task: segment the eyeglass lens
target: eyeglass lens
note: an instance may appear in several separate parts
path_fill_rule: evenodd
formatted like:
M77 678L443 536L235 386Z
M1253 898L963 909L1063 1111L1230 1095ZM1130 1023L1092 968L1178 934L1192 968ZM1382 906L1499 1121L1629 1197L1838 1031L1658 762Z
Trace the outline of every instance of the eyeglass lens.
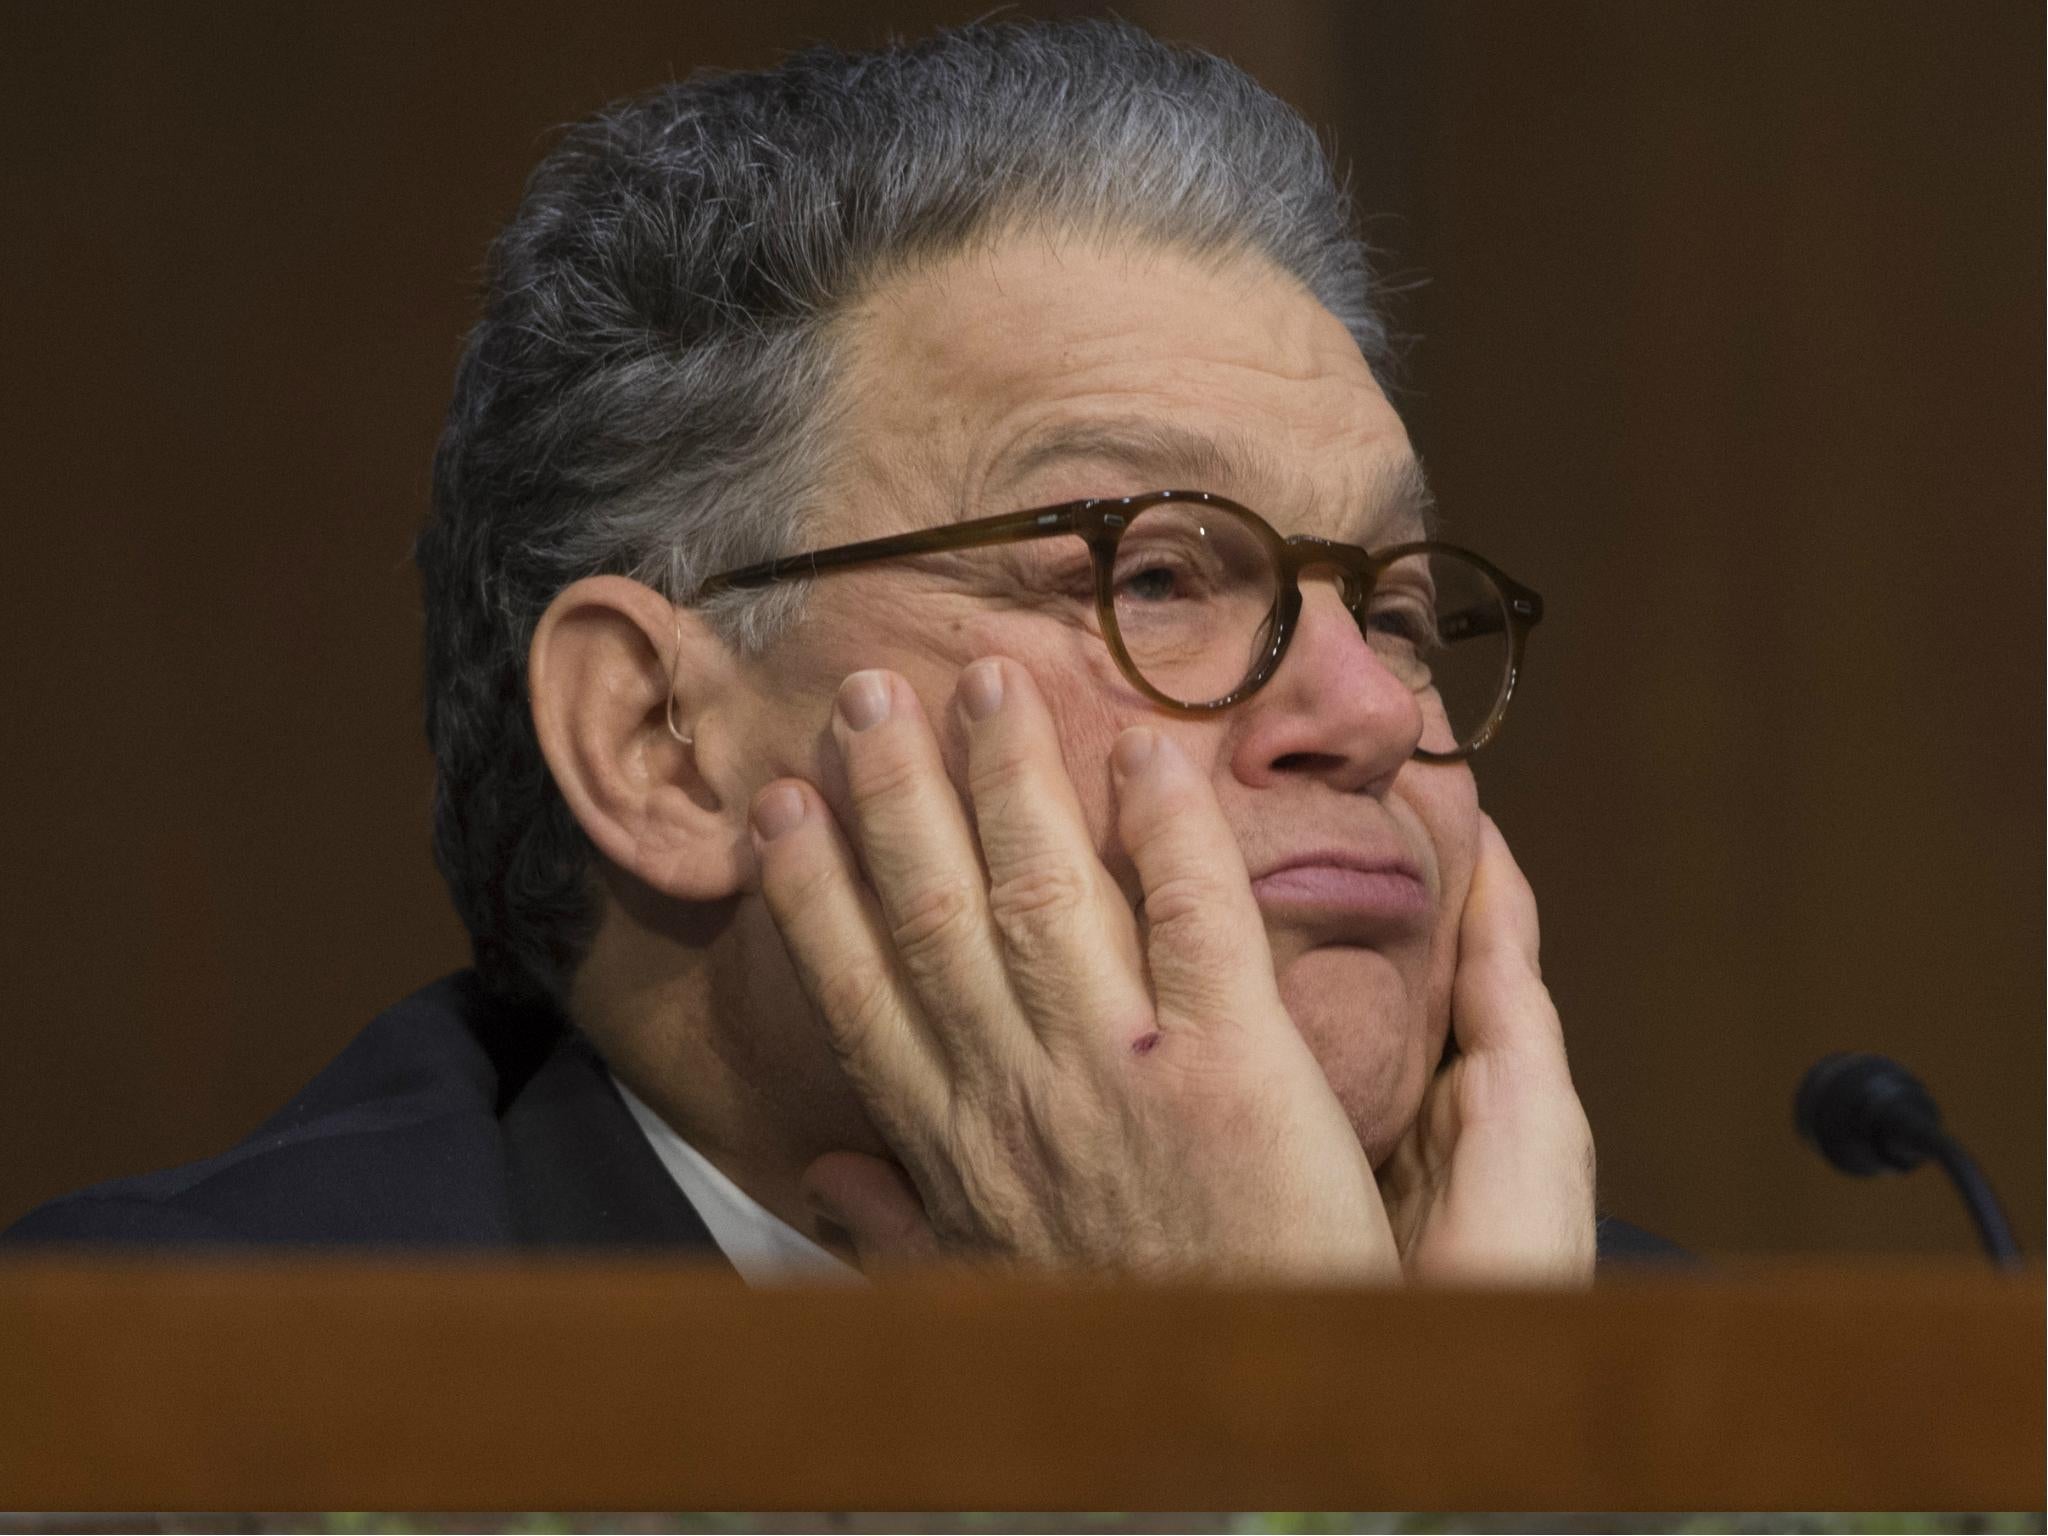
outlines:
M1117 545L1114 569L1114 618L1126 652L1146 683L1179 703L1206 704L1228 696L1248 681L1269 648L1281 581L1269 543L1241 517L1216 505L1161 503L1135 514ZM1358 617L1369 646L1390 672L1422 698L1425 724L1421 747L1442 752L1470 744L1492 720L1507 685L1511 658L1506 602L1486 571L1455 555L1431 551L1404 557L1384 570Z

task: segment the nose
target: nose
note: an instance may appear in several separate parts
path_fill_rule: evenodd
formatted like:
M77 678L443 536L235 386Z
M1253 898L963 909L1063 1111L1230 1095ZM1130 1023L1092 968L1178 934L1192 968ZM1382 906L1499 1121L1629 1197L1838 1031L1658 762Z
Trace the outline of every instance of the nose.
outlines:
M1278 783L1291 776L1314 777L1341 791L1384 795L1419 743L1425 726L1422 702L1371 650L1356 618L1340 594L1344 580L1313 579L1303 573L1301 612L1287 652L1270 681L1240 707L1245 723L1232 755L1234 772L1240 781L1255 787Z

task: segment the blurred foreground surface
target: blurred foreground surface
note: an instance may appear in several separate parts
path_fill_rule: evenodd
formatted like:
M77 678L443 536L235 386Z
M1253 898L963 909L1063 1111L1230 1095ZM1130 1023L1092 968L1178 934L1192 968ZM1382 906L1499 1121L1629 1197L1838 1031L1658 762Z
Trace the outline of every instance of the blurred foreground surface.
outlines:
M301 1513L74 1515L0 1514L0 1531L339 1533L731 1533L1038 1532L1131 1533L1212 1532L1248 1536L1321 1536L1325 1533L1584 1532L1732 1533L1737 1532L2007 1533L2044 1532L2044 1512L1763 1512L1759 1513L1609 1512L814 1512L574 1513Z

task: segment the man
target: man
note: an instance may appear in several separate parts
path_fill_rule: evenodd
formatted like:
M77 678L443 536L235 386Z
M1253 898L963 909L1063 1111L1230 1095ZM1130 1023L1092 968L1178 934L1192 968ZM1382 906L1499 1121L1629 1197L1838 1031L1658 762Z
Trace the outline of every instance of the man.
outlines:
M476 968L399 1004L249 1143L205 1164L91 1190L33 1213L16 1237L147 1241L670 1244L718 1252L751 1280L945 1258L1121 1272L1336 1281L1473 1278L1583 1283L1594 1265L1593 1146L1538 967L1535 901L1478 800L1469 758L1497 731L1538 598L1478 558L1430 543L1428 487L1379 379L1385 345L1348 207L1309 128L1231 66L1116 25L975 28L865 58L814 51L771 71L672 85L572 130L541 166L494 252L486 311L461 365L421 544L438 858L474 940Z

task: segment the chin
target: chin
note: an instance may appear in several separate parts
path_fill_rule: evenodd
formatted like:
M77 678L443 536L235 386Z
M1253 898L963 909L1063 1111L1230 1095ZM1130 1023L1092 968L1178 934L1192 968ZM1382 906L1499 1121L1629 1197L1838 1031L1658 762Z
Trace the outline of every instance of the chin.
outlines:
M1427 1006L1420 985L1391 957L1371 949L1331 946L1308 950L1282 965L1277 977L1283 1002L1322 1068L1375 1168L1380 1166L1415 1119L1429 1075Z

